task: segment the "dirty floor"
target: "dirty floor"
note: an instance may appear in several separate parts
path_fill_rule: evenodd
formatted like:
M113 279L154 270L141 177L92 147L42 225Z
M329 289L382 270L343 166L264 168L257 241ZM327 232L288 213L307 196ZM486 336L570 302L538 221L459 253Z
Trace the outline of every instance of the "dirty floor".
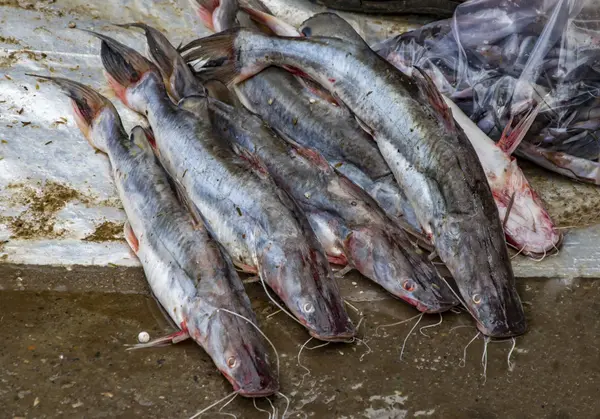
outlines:
M420 327L439 323L439 316L425 316L407 339L403 356L400 360L401 345L417 319L399 325L376 329L380 326L408 319L417 314L404 304L386 297L360 278L351 275L341 282L343 293L365 317L360 328L365 343L334 344L300 353L300 362L310 373L298 364L298 352L309 336L282 312L266 318L277 310L263 295L259 284L247 285L264 332L274 341L281 359L281 389L291 401L286 418L496 418L600 418L600 345L600 281L584 280L567 283L549 280L521 280L520 287L531 330L517 341L508 366L507 358L513 342L488 344L486 379L481 361L485 342L478 338L466 349L466 361L462 367L463 350L477 332L466 314L444 314L442 325L425 329ZM141 330L155 338L172 330L146 289L140 269L121 272L99 269L60 271L53 269L30 272L0 266L0 341L0 418L90 418L103 417L186 418L232 391L202 350L191 342L155 349L125 351L124 345L133 343ZM243 418L267 418L269 413L257 411L251 401L237 397L221 411ZM112 275L122 280L126 277L139 288L130 287L130 294L116 293L112 289L92 286ZM55 285L74 276L90 286L75 291ZM285 398L271 398L280 416L286 406ZM270 410L269 403L263 399L256 402L259 409ZM215 408L201 417L222 417ZM44 284L53 284L50 291L45 291ZM305 348L318 345L313 339Z

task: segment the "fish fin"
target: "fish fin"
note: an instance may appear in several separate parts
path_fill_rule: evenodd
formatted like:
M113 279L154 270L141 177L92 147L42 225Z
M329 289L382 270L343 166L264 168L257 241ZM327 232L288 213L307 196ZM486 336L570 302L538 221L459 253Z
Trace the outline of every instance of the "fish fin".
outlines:
M227 86L231 86L235 84L244 80L246 78L240 78L239 73L234 63L229 61L224 64L220 66L216 67L205 67L201 69L195 75L203 82L201 83L206 83L211 80L215 80L219 81L223 83Z
M26 75L50 81L59 87L61 91L70 98L77 125L92 147L106 153L108 149L102 136L94 136L92 132L93 122L96 117L105 109L109 109L115 118L115 123L120 125L122 130L122 124L119 116L114 106L108 99L89 87L77 82L64 78L43 76L34 74L28 74Z
M172 344L176 344L190 338L190 336L187 331L181 330L159 338L158 338L146 343L142 343L131 345L126 345L128 351L146 348L153 348L160 347Z
M221 102L236 108L242 107L242 105L236 94L227 88L225 84L217 80L210 80L205 83L205 87L207 91L209 96Z
M152 148L156 155L157 153L158 155L158 148L156 143L156 139L153 131L151 127L149 126L144 126L140 127L143 129L145 135L148 142Z
M218 66L210 67L204 66L196 75L204 81L212 79L216 79L228 85L237 84L251 77L264 69L269 64L255 64L245 67L240 60L239 51L235 46L237 37L242 33L246 36L264 36L259 33L238 28L234 28L189 43L182 48L187 51L183 57L188 63L198 60L202 60L209 62L217 63Z
M306 37L319 36L336 38L361 46L367 46L365 41L347 21L335 13L326 12L317 14L309 18L302 23L299 28L300 32ZM318 29L314 29L316 26Z
M298 37L303 36L296 28L283 20L276 17L271 14L243 5L241 7L252 19L266 26L278 36Z
M129 222L130 221L126 221L124 225L124 235L127 242L133 251L137 254L139 250L139 241L132 228Z
M148 72L156 70L152 63L136 51L107 36L92 31L84 30L101 40L101 59L106 72L107 79L110 86L123 103L127 105L126 91L128 87L135 85Z
M206 116L208 109L208 101L206 97L200 96L189 96L180 100L177 104L178 108L185 110L192 113L197 116L202 117Z
M270 9L259 0L239 0L240 6L243 7L249 8L273 15L273 14Z
M539 103L536 107L530 110L525 117L522 118L515 128L511 128L512 116L504 130L501 137L497 143L497 146L501 149L508 155L512 154L522 141L532 125L540 110L542 103Z
M213 21L213 12L220 4L219 0L189 0L189 3L203 23L205 27L215 32Z
M364 122L358 117L355 115L354 114L355 119L360 127L367 133L373 137L374 137L374 133L372 129Z
M442 95L429 75L419 67L414 66L415 71L412 72L413 77L420 89L420 93L423 97L423 98L429 102L442 118L447 125L456 129L456 126L450 109L445 102Z
M176 49L162 32L148 25L141 23L130 23L117 26L129 28L134 27L141 28L145 34L148 46L148 52L151 59L160 72L168 92L173 99L177 101L186 96L197 94L204 94L204 89L192 71L187 65Z
M319 84L313 80L302 77L298 77L297 79L309 92L323 100L336 106L341 106L336 99L329 91L324 88Z
M236 153L244 160L248 162L253 170L258 173L259 176L263 177L268 176L268 170L262 161L258 156L247 149L243 147L233 144L232 146Z
M208 223L206 223L202 215L196 206L191 201L186 194L184 189L182 185L175 179L169 175L170 182L173 189L179 201L183 207L187 209L192 221L193 226L196 228L203 226L208 230L212 237L216 237L210 227Z
M331 255L327 255L327 258L330 264L344 266L344 267L334 272L334 278L339 279L343 278L349 272L355 268L352 265L348 264L348 258L343 254L335 256Z
M329 171L333 171L327 160L318 152L312 149L304 147L295 146L295 151L300 155L304 157L316 165L322 170Z
M200 59L209 59L214 60L224 58L234 59L234 46L235 38L239 32L239 28L234 28L225 31L192 41L181 48L182 53L183 52L191 51L183 55L184 59L188 62Z
M137 125L131 130L130 137L130 141L134 144L141 149L153 154L158 151L156 145L156 141L152 131L150 127L144 127Z

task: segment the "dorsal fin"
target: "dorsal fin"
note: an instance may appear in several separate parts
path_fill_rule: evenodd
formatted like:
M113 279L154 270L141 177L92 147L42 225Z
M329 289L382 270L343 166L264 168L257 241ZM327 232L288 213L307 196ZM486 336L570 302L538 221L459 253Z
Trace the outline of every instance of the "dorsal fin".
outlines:
M425 71L418 67L414 66L415 71L412 72L413 79L419 87L420 93L424 100L428 101L437 112L439 116L443 119L447 126L456 129L456 126L450 109L447 105L438 89L433 81Z
M206 97L198 96L189 96L184 98L179 101L177 106L181 109L185 110L192 113L197 116L205 116L208 109L208 101Z
M234 107L237 108L242 107L242 105L236 94L227 88L225 84L217 80L210 80L206 82L205 81L204 86L207 91L209 96L219 101Z
M316 36L331 37L340 39L361 46L367 46L364 40L348 22L335 13L321 13L311 17L302 23L299 29L302 34L307 37Z
M294 148L298 154L304 157L312 162L322 169L322 170L331 171L333 170L326 159L322 155L316 151L312 149L304 147L296 146Z

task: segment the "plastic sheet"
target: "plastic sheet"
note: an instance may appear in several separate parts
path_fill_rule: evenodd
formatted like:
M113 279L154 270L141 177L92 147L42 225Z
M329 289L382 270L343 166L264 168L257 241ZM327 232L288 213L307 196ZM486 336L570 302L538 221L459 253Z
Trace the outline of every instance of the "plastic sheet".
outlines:
M432 23L414 31L399 35L376 46L377 51L403 71L415 65L428 73L442 92L451 97L472 120L493 139L497 140L506 126L519 120L527 111L540 103L541 110L524 143L518 150L517 154L551 170L579 180L600 184L600 98L600 9L596 0L471 0L459 6L452 18Z

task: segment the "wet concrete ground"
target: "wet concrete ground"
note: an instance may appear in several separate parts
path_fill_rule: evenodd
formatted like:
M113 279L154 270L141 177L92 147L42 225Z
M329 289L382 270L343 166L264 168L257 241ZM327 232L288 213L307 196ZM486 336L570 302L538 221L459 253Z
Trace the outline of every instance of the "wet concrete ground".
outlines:
M419 331L419 327L438 323L439 316L425 316L406 342L403 359L399 357L403 341L416 320L376 331L377 326L407 319L417 314L413 309L388 297L359 277L351 275L340 282L344 294L365 316L360 333L368 344L334 344L301 353L301 363L311 371L309 375L298 365L297 354L308 335L294 322L282 313L266 318L277 310L263 295L259 284L247 285L264 332L274 341L281 359L281 389L291 400L287 418L414 418L600 418L600 298L600 281L584 280L567 283L549 280L520 280L520 292L525 303L531 331L517 339L511 360L515 367L510 371L506 359L513 342L488 344L487 380L482 375L483 339L477 339L467 348L464 368L460 363L465 345L477 334L467 314L445 314L441 325ZM232 391L202 350L191 342L156 349L125 351L124 344L133 343L142 329L155 338L172 330L147 291L140 269L30 268L0 265L0 418L109 417L186 418ZM222 410L242 418L267 418L269 414L257 411L249 400L237 398ZM286 404L282 397L271 398L281 415ZM215 408L201 417L222 417ZM264 398L256 403L260 409L270 409ZM318 344L313 340L306 347Z

